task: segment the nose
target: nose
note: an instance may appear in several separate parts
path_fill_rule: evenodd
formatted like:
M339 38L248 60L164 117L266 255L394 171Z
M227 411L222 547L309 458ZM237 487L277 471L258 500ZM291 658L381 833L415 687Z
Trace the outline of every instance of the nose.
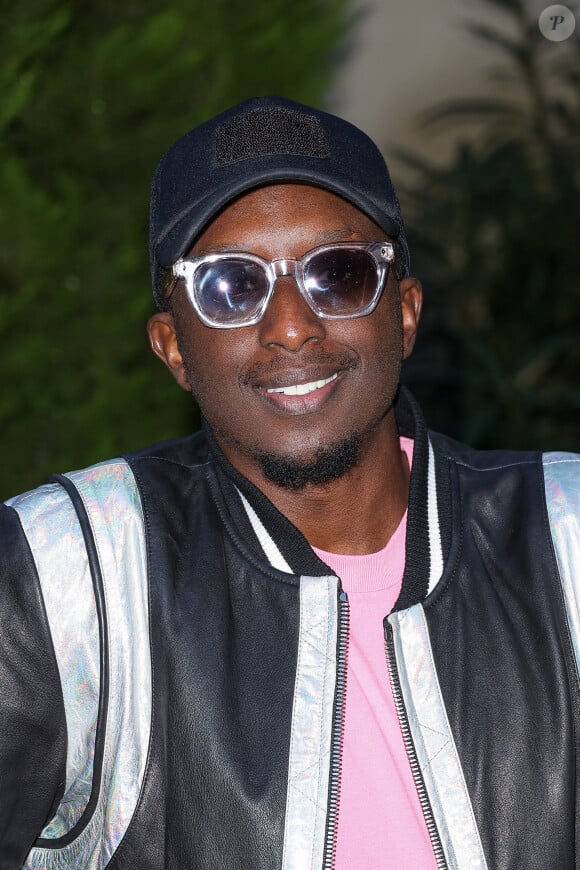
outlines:
M307 341L322 341L326 335L324 321L315 314L301 294L294 277L285 276L277 279L272 297L259 324L260 332L260 342L264 347L279 346L291 352L299 351Z

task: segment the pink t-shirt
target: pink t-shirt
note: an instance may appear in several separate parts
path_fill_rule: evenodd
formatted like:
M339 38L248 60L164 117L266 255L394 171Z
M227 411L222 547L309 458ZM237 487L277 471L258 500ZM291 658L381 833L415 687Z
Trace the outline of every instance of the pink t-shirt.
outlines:
M401 589L405 558L406 512L395 533L380 552L359 556L331 554L315 548L315 552L340 577L350 602L350 625L347 668L347 687L335 870L436 870L436 863L403 741L392 693L386 660L383 619L392 609ZM401 447L412 462L413 441L401 437Z

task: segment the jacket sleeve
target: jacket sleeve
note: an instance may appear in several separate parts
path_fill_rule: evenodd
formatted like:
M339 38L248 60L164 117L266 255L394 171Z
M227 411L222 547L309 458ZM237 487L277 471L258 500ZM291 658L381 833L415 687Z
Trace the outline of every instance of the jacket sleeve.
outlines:
M551 535L560 578L576 666L576 673L580 676L580 455L568 453L551 452L543 455L544 479L547 509Z
M17 513L10 507L0 505L0 870L16 870L21 867L32 845L56 809L64 791L66 758L66 724L60 678L35 564Z

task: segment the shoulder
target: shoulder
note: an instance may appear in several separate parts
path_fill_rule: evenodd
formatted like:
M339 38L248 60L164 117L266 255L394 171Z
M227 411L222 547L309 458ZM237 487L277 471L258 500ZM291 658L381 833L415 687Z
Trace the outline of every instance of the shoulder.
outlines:
M459 493L463 506L478 504L493 508L504 517L511 516L518 525L525 514L528 524L533 513L545 527L547 518L553 538L556 527L567 517L575 530L580 535L580 455L571 453L505 450L475 450L439 434L432 434L432 441L440 478L444 477L449 487ZM580 539L577 549L580 557Z
M474 448L439 433L430 432L429 436L437 456L442 459L461 467L475 472L496 471L513 468L518 466L524 468L525 466L541 468L542 460L542 454L538 451L530 451L507 449L497 449L483 450Z
M567 509L580 508L580 454L565 452L548 452L513 450L509 449L477 450L438 433L430 432L430 439L438 459L474 472L490 472L514 469L525 475L527 470L543 481L548 501L558 500Z
M138 495L134 477L126 460L121 457L100 463L85 469L72 471L62 475L54 475L46 484L5 501L5 510L17 516L22 530L35 556L42 551L52 550L56 547L70 548L72 538L79 530L79 508L83 503L87 512L106 511L119 510L119 505L138 506Z
M139 450L124 454L124 457L131 466L149 462L170 463L190 468L205 464L208 460L208 445L204 431L199 431L187 437L159 442Z
M430 433L430 437L439 466L447 464L455 467L471 484L479 477L497 482L501 479L510 479L529 482L532 487L540 490L545 496L551 527L565 515L575 519L580 526L580 454L565 452L553 452L502 450L476 450L438 433Z
M564 499L568 506L575 506L580 509L580 454L559 452L548 452L543 454L542 461L547 492L553 498Z
M90 514L100 509L106 517L113 513L117 522L119 510L124 508L125 513L140 510L139 486L136 478L145 466L156 466L158 479L180 468L192 471L208 462L207 442L203 433L199 432L189 437L161 442L88 467L53 476L48 483L9 499L0 506L0 537L5 541L23 533L31 545L35 542L54 545L68 536L72 526L78 525L77 514L71 495L76 489Z
M580 561L580 454L551 452L543 454L543 467L547 509L556 555L561 568L573 558L575 563Z

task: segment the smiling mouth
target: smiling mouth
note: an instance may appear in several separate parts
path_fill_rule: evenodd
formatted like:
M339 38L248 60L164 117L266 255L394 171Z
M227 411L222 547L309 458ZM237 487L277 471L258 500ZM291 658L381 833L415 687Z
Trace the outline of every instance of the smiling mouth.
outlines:
M302 384L297 384L273 388L269 388L265 391L269 394L279 394L287 396L304 396L317 390L336 380L338 376L338 372L334 372L330 377Z

